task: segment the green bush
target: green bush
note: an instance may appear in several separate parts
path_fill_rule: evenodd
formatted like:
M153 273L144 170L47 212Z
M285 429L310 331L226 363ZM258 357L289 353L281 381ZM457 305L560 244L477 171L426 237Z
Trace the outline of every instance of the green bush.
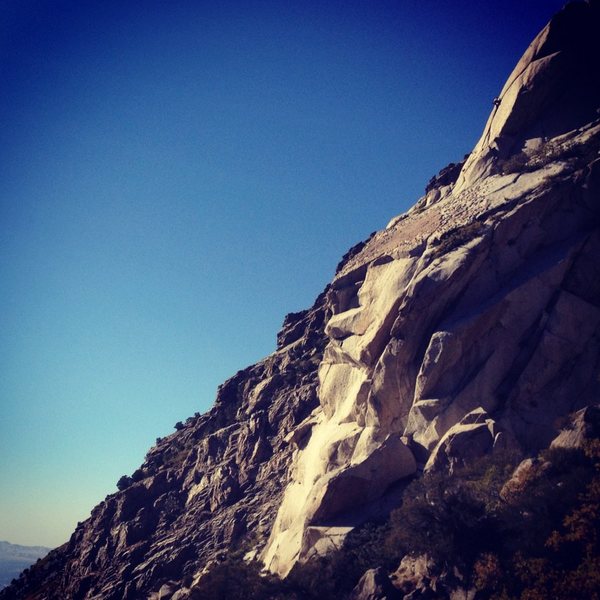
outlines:
M263 600L267 598L277 597L271 595L276 593L276 587L271 577L262 577L258 563L246 563L240 558L228 558L223 562L216 565L203 577L192 593L192 599L205 600Z

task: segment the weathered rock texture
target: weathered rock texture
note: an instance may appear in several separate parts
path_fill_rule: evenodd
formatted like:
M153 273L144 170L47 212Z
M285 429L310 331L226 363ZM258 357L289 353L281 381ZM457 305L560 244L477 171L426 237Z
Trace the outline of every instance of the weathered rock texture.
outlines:
M395 489L421 468L453 468L480 454L509 447L528 452L547 445L556 435L565 415L597 401L600 390L600 114L599 8L597 2L569 4L536 38L514 70L494 106L482 137L466 161L443 171L411 211L392 220L387 228L351 250L344 258L331 285L309 311L289 316L278 338L279 349L269 358L239 373L220 388L215 407L154 447L126 490L108 497L60 548L0 597L107 599L166 597L175 589L179 599L209 564L237 544L243 544L272 571L285 576L294 565L341 543L345 535L365 517L388 509ZM365 588L379 594L375 580L364 581Z
M600 234L598 227L600 200L599 119L599 84L598 7L586 3L569 5L542 31L519 62L501 94L480 141L462 167L443 171L412 211L393 220L385 230L374 235L338 272L327 295L333 314L325 327L329 340L319 371L319 406L311 417L310 440L294 459L294 471L263 557L269 569L282 575L314 553L312 529L320 528L319 551L326 547L327 528L357 525L357 506L376 502L396 481L414 472L418 462L432 468L462 463L469 457L512 445L525 451L545 446L554 437L558 417L598 399L600 343Z
M93 510L90 518L78 527L67 544L54 551L14 585L0 594L2 598L123 600L145 598L186 598L185 591L210 563L240 544L260 548L270 531L288 475L293 448L286 436L293 431L299 444L303 437L297 426L317 405L317 368L321 360L325 341L323 326L328 315L323 294L309 311L288 315L278 338L279 349L263 361L238 373L219 388L215 405L209 413L190 418L180 430L161 440L149 452L144 463L123 491L109 496Z

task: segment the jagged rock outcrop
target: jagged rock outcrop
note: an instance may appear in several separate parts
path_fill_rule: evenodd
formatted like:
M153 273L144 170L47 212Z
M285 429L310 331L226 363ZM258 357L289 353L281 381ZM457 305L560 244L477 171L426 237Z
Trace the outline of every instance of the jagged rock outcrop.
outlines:
M514 70L495 104L481 139L465 161L441 172L412 210L391 220L387 228L354 247L343 259L330 286L310 310L286 316L275 354L235 375L220 388L212 411L192 418L178 431L158 443L125 490L107 497L77 529L68 544L55 551L0 597L100 599L184 597L211 564L237 545L262 560L270 571L285 576L294 565L342 544L345 535L366 518L389 510L398 486L421 469L450 469L481 453L510 448L526 453L547 446L556 436L565 415L596 402L600 395L600 96L600 7L596 1L568 5L536 38ZM511 493L518 493L518 479L539 468L533 464L520 467Z
M247 549L259 550L264 545L277 511L294 447L286 439L317 405L317 368L321 360L325 341L323 330L328 311L323 293L311 309L287 316L278 340L278 350L264 360L238 373L219 388L215 405L209 413L192 417L173 434L160 440L148 453L145 462L132 476L126 489L109 496L95 508L87 521L79 525L68 543L51 553L10 588L0 593L1 598L90 599L186 598L186 591L210 564L247 539Z
M434 469L438 470L445 469L451 474L457 466L464 466L468 461L488 453L499 447L502 451L507 447L504 442L505 436L498 428L496 423L483 408L479 408L470 412L457 424L452 426L442 437L431 454L425 466L425 471Z
M566 450L583 450L587 442L600 439L600 405L590 405L570 415L565 426L561 429L556 437L551 442L549 446L551 450L561 449ZM552 468L552 463L550 459L542 459L538 457L528 457L520 462L510 477L503 486L500 493L503 500L511 505L522 499L527 492L532 481L545 477Z
M482 136L459 175L454 191L458 194L486 176L495 174L498 162L512 156L529 157L550 140L589 124L597 114L600 77L598 70L597 13L599 9L597 0L585 2L572 2L556 15L531 44L509 77L497 98Z
M408 555L403 558L395 572L392 575L395 588L401 592L403 598L412 598L417 597L421 594L426 595L428 590L432 590L437 593L437 577L431 574L433 564L427 555L420 555L416 556Z

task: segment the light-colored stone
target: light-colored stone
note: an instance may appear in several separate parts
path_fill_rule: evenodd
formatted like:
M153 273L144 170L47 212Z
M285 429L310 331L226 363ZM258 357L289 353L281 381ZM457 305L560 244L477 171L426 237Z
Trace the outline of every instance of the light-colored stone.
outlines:
M458 467L463 466L476 459L490 452L493 448L496 436L500 433L494 420L490 418L486 411L480 407L470 412L457 424L452 427L446 432L432 452L425 467L425 471L438 470L446 468L451 473Z
M403 597L395 588L392 584L387 574L382 567L367 570L353 590L350 596L350 600L399 600Z
M304 531L304 537L302 541L302 546L305 550L305 557L308 559L324 555L333 550L340 549L343 545L346 535L354 528L350 526L343 526L339 527L333 526L311 526L306 527Z
M508 481L504 484L500 492L500 496L506 503L516 503L527 490L529 483L547 472L552 465L548 462L532 458L527 458L520 463L515 470Z
M551 443L550 448L562 448L571 449L582 448L587 440L596 439L600 437L600 406L589 406L575 413L571 418L567 426L561 430L559 434Z
M172 597L175 591L175 585L172 583L166 583L161 586L158 592L158 600L171 600Z
M426 555L415 555L409 554L403 557L397 569L391 576L392 583L405 597L413 593L418 594L419 591L432 590L436 590L437 577L432 573L434 566L433 561Z
M598 116L584 97L580 113L569 115L550 102L564 93L564 83L579 66L574 45L562 34L587 26L588 8L569 8L538 36L516 67L491 114L483 136L463 166L457 181L433 186L409 213L396 218L347 257L328 291L333 313L326 327L329 340L319 372L319 402L308 443L295 454L293 472L263 557L268 569L283 575L308 553L307 527L329 525L353 505L369 502L387 486L412 472L417 461L428 469L446 467L452 469L487 452L544 447L555 436L556 419L589 402L600 390L597 373L600 350L600 287L593 284L600 244L589 208L600 212L596 168L568 158L577 147L592 165L600 136ZM406 439L412 460L402 459L401 468L383 473L385 439ZM517 173L502 173L502 161L523 150L530 165Z
M558 137L565 132L580 128L597 117L597 92L599 84L597 47L590 43L589 38L598 20L598 8L590 3L571 3L545 27L530 45L512 72L497 98L498 102L492 111L480 140L467 160L453 190L457 195L479 180L494 173L497 158L506 156L519 150L536 148L540 143L536 140Z

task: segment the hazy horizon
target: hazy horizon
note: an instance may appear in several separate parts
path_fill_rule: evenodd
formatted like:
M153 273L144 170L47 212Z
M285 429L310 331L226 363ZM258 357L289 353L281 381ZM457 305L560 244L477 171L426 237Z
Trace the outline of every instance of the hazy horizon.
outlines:
M521 54L562 2L457 2L442 7L432 0L417 2L191 2L78 2L35 0L3 3L0 9L0 76L3 83L0 177L2 310L1 367L2 444L0 538L15 544L53 547L67 541L77 522L87 518L92 507L115 489L118 477L134 472L157 437L169 434L174 423L213 405L217 384L275 349L275 337L286 313L307 308L329 280L346 250L416 202L430 177L471 150L482 130L495 97Z

